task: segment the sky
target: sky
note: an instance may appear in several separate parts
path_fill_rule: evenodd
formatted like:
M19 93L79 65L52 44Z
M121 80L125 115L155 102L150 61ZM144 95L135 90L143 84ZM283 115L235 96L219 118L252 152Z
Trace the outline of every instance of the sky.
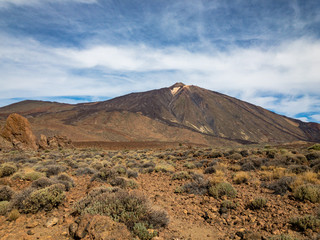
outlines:
M310 122L320 122L320 0L112 0L0 0L0 107L26 99L53 101L74 103L105 100L133 92L145 91L170 86L177 82L182 82L188 85L196 85L214 91L220 92L260 106L280 114Z

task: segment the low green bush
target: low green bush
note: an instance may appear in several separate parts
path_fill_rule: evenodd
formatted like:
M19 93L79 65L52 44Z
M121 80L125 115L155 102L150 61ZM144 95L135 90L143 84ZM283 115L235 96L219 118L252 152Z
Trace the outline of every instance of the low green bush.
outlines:
M209 194L215 198L221 198L224 196L226 196L230 198L234 198L236 196L237 192L231 184L227 182L222 182L217 184L216 184L210 187L209 188Z
M0 201L10 201L13 195L14 195L14 191L8 186L4 186L0 187Z
M250 209L254 210L258 210L266 207L268 200L264 198L255 198L254 200L250 202L249 207Z
M43 209L46 211L49 211L58 206L65 198L65 191L64 193L65 188L64 185L60 184L56 184L31 192L29 196L22 202L21 211L25 213L35 213Z
M0 166L0 177L4 177L9 176L13 174L17 171L17 167L14 164L10 163L5 163Z
M310 215L306 215L302 217L292 218L290 221L290 223L293 229L303 232L307 230L307 229L316 230L320 227L320 219L319 219L314 216Z
M115 188L101 189L92 191L84 198L77 202L74 206L74 214L96 214L110 216L114 220L124 223L132 232L135 227L141 229L141 225L135 225L139 223L142 224L147 228L157 228L167 226L169 220L168 215L164 210L153 207L145 196L138 192L130 192L123 190L113 189Z
M294 191L294 196L297 200L302 201L308 200L313 203L317 203L320 202L320 186L318 185L309 184L305 184L300 186Z
M7 213L9 206L10 203L7 201L0 201L0 215L5 215Z

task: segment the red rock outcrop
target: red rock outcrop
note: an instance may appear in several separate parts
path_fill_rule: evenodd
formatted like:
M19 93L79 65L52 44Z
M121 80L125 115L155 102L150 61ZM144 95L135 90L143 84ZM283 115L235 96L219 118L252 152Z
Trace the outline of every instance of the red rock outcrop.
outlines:
M6 123L3 129L0 134L2 137L10 143L12 143L13 147L23 150L30 149L37 150L38 146L36 142L36 138L32 131L31 126L28 120L24 117L18 114L14 113L10 114L6 121Z

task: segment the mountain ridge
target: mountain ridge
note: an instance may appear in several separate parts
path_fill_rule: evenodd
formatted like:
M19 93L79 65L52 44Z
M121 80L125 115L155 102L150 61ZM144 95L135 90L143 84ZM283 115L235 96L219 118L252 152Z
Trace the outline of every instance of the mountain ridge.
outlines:
M169 140L210 144L219 141L231 141L239 143L281 142L302 141L320 142L320 124L314 123L305 123L299 120L280 115L250 103L236 99L227 95L195 86L177 83L172 86L143 92L131 93L105 101L89 103L67 104L39 101L25 101L0 108L0 118L13 111L28 117L36 132L47 129L60 134L64 133L69 137L79 134L75 139L84 141L89 139L103 141L138 141L142 140L153 141L165 141ZM135 131L142 131L140 135ZM44 119L49 122L44 123Z

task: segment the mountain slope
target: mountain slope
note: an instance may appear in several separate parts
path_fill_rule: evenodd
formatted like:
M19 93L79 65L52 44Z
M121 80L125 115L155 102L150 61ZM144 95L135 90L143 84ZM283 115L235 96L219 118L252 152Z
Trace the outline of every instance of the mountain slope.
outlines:
M315 123L306 123L279 115L249 103L215 92L195 86L187 86L181 83L177 83L171 87L139 93L134 93L101 102L80 104L74 105L43 102L23 102L8 106L0 109L0 116L4 116L11 111L15 111L28 117L36 133L44 131L49 135L56 133L63 134L75 140L110 141L175 141L214 144L221 142L227 144L233 141L245 143L256 142L287 142L299 140L308 141L320 141L320 125Z

